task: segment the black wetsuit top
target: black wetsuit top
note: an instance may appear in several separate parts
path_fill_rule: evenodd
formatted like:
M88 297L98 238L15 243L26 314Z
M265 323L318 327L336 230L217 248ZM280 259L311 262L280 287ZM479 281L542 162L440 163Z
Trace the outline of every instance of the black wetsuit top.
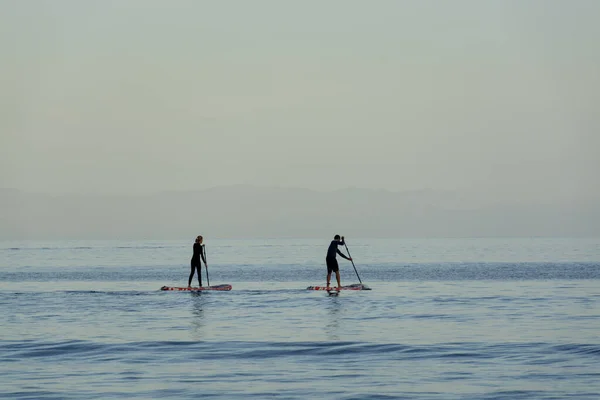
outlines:
M327 255L326 258L334 259L336 258L336 254L338 254L344 258L348 258L342 254L338 248L339 245L345 245L344 241L333 240L330 244L327 251Z
M193 255L191 261L192 264L197 265L201 265L201 263L200 259L202 258L206 265L206 263L202 249L202 245L198 243L194 243L193 248Z

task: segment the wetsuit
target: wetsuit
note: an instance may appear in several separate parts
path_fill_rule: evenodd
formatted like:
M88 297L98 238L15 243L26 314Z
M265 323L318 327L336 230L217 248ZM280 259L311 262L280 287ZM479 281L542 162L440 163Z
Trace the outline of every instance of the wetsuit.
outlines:
M339 266L336 258L336 254L338 254L344 258L348 259L338 248L338 246L346 244L343 241L333 240L330 244L327 251L326 260L328 274L339 271Z
M198 272L198 279L200 287L202 287L201 264L201 257L205 264L206 264L205 258L202 250L202 245L199 243L194 243L193 248L193 255L191 259L191 271L188 282L188 286L190 286L194 275L196 268Z

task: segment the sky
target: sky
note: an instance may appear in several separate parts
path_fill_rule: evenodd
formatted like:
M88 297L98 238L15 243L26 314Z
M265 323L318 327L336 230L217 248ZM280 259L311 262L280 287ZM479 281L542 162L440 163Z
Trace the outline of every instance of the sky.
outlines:
M47 193L129 194L207 189L216 186L242 184L331 190L352 187L405 191L426 189L483 193L491 198L516 197L533 202L551 199L560 203L599 198L600 100L600 2L593 0L561 1L551 0L357 1L349 0L257 1L133 0L82 1L78 0L0 1L0 187Z

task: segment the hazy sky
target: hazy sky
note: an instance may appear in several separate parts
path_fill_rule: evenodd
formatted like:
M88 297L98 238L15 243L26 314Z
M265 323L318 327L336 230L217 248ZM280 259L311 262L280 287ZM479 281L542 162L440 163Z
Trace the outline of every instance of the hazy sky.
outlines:
M245 1L60 0L44 1L0 0L0 186L40 192L125 193L202 189L218 185L243 184L292 186L319 189L336 189L350 186L396 190L431 189L476 191L535 200L550 197L563 200L600 196L600 161L600 0L349 1L308 0L296 1L266 0Z

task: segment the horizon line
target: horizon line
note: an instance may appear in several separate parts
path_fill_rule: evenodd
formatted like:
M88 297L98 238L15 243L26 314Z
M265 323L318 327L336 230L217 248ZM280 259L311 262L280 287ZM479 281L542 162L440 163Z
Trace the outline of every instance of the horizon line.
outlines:
M460 190L452 190L424 188L418 189L396 190L384 188L373 188L354 186L349 186L332 189L317 189L298 186L264 185L248 184L230 184L226 185L220 185L197 189L159 189L151 191L135 192L112 192L108 191L104 192L54 192L40 191L11 187L1 187L0 191L12 191L30 194L35 194L57 196L75 195L82 196L144 196L156 194L173 193L191 193L208 191L217 189L238 188L270 189L283 190L301 190L320 193L332 193L344 191L355 190L374 192L403 193L432 192L455 192Z

